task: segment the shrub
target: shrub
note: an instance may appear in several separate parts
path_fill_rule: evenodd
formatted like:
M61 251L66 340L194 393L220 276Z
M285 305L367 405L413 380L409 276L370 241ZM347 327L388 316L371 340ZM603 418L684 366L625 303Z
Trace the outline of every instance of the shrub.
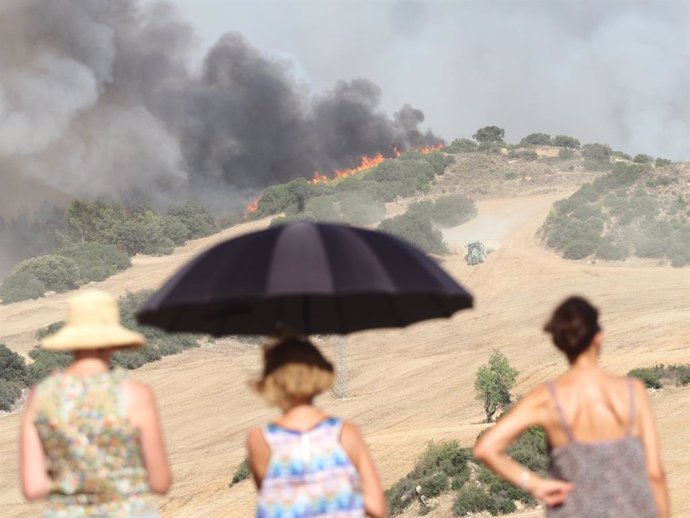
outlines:
M246 458L239 464L233 475L232 479L229 485L231 487L240 482L249 478L251 474L251 472L248 461Z
M309 215L316 221L340 221L341 217L336 207L334 197L332 196L320 196L311 198L306 201L304 213Z
M161 225L161 230L164 236L172 241L176 245L181 245L190 237L191 233L188 227L183 222L181 219L175 216L166 215L162 218Z
M10 411L17 400L21 396L23 385L16 381L10 381L0 378L0 411Z
M16 382L22 385L26 385L27 374L25 361L23 357L10 349L5 344L0 344L0 379L7 381Z
M564 148L559 150L558 157L559 160L567 160L573 158L575 153L572 149L568 148Z
M169 238L164 235L163 226L163 221L161 217L149 211L137 215L137 217L120 224L113 229L114 235L114 243L129 255L134 255L140 253L148 255L166 255L172 253L175 243Z
M526 150L522 149L523 150L511 150L508 154L508 158L517 158L530 161L539 160L539 155L535 151L530 149Z
M608 145L596 143L586 144L582 147L582 154L584 157L592 159L598 161L607 161L611 154L611 149Z
M110 276L131 266L131 261L128 255L120 250L114 245L91 242L92 243L83 243L66 245L56 251L55 254L71 260L77 265L80 281L84 283L92 281L100 281L105 279Z
M445 254L448 250L441 232L433 227L429 218L422 214L406 213L404 214L383 220L378 227L378 230L393 234L417 246L428 253Z
M305 178L298 178L287 183L268 187L264 192L259 200L255 214L260 217L284 211L290 208L296 213L303 212L306 201L310 196L310 186Z
M471 219L477 215L477 210L473 201L465 195L460 194L439 198L435 201L432 210L432 218L435 223L443 227L451 227L459 225Z
M661 374L657 369L651 368L637 368L628 372L627 376L638 378L644 383L647 388L658 389L662 388L661 378Z
M12 275L19 274L26 274L32 276L43 284L47 290L53 290L57 292L63 292L77 287L79 279L79 270L74 260L58 255L44 255L22 261L15 268Z
M34 361L27 366L27 384L32 385L38 383L53 371L64 369L69 365L72 360L72 353L66 352L50 351L38 348L34 348L29 353L29 357Z
M453 140L451 144L445 147L444 150L447 153L453 153L451 154L470 152L477 151L478 145L477 143L471 140L462 138L464 139L457 139Z
M645 154L638 154L633 158L633 162L639 164L649 164L653 161L653 157L650 156Z
M448 489L449 485L454 488L459 488L469 479L470 471L467 463L471 456L469 448L461 448L456 441L440 443L430 443L422 455L418 458L412 471L393 485L386 493L392 515L399 514L413 502L420 500L420 496L431 497L437 496ZM421 485L421 494L417 493L416 487Z
M465 484L459 491L453 504L452 509L455 515L462 516L483 511L487 509L492 505L491 498L483 489L471 484Z
M217 231L218 227L214 221L212 216L199 204L195 202L188 202L180 205L174 205L168 208L165 216L175 218L183 224L188 230L188 234L186 239L193 239L210 235Z
M557 135L553 137L551 142L553 146L566 148L573 149L577 149L580 147L580 143L578 139L569 136L563 135Z
M375 199L373 195L367 192L358 192L350 191L339 194L339 204L343 219L349 223L360 225L365 225L377 222L384 218L386 212L385 205L381 202Z
M531 133L522 139L519 144L521 146L547 146L551 144L551 138L548 134L542 133Z
M22 272L10 275L5 279L0 287L0 294L3 304L7 304L30 299L36 299L41 297L48 290L44 284L32 274L27 272Z
M663 167L671 165L672 161L667 159L659 158L657 158L655 162L655 167Z

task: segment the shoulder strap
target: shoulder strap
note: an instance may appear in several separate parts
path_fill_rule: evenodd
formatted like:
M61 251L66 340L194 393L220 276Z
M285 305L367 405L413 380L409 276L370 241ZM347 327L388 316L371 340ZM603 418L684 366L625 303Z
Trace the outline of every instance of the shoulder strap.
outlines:
M565 415L556 395L556 390L554 385L552 381L547 381L546 385L555 404L559 419L564 430L570 442L574 442L575 440L571 429L566 420Z
M629 410L628 423L626 435L629 436L632 434L632 431L635 420L635 411L636 413L635 402L634 387L633 382L631 378L627 378L628 391L629 395Z

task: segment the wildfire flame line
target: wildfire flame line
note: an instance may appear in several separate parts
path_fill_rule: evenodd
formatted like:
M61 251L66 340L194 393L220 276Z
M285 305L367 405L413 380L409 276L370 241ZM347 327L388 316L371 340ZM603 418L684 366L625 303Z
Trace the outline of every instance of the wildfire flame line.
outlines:
M386 159L380 152L371 157L364 155L360 157L360 162L358 166L347 169L335 170L330 177L317 171L314 172L312 179L308 182L311 184L323 184L335 182L374 167L386 160ZM444 148L442 144L428 146L411 149L425 155ZM246 206L245 214L250 214L256 212L260 200L263 194L261 194ZM395 146L393 149L393 158L399 157L401 153Z

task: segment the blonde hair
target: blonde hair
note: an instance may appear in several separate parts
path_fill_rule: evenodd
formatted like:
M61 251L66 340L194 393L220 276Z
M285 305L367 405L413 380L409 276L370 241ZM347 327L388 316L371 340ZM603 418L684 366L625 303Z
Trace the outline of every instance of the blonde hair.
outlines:
M311 401L315 396L328 390L333 384L335 377L335 371L333 366L312 343L305 339L297 338L287 338L264 346L264 370L260 379L251 383L252 387L264 398L270 403L281 408L288 408L300 402Z

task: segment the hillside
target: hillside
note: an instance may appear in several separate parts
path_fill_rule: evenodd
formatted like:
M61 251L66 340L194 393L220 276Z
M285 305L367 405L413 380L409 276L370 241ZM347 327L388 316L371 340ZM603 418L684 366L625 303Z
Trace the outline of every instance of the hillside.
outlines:
M442 259L444 267L476 295L476 308L446 320L422 323L403 330L366 332L347 337L351 398L341 401L326 395L320 402L328 411L357 421L362 427L387 487L406 473L429 440L456 440L469 447L481 429L482 410L470 389L476 371L494 347L500 349L520 372L517 395L564 370L564 363L539 330L553 306L566 295L579 292L588 296L601 308L607 337L601 362L614 372L622 374L635 367L688 361L690 281L685 271L669 267L595 264L566 261L541 246L535 236L555 201L571 195L578 187L579 179L574 173L570 186L528 183L523 195L507 197L487 196L477 201L478 217L462 225L443 232L452 252ZM161 503L163 517L245 517L251 513L254 492L249 481L227 489L232 473L244 456L243 446L245 430L275 415L250 393L245 382L259 371L259 349L228 340L173 356L133 371L132 376L151 384L158 397L175 477L174 489ZM675 517L690 516L690 458L686 455L690 436L690 391L671 387L652 395L661 435L662 452L668 473ZM135 257L132 268L95 285L118 294L155 286L191 256L221 239L266 226L268 218L233 227L217 235L194 241L164 257ZM0 307L0 341L23 353L34 344L34 330L62 318L67 293ZM0 469L0 505L6 518L23 517L36 512L37 506L23 504L17 486L17 436L19 414L0 417L0 451L7 460ZM495 249L484 265L469 268L461 258L462 243L480 233ZM439 507L427 516L448 517L447 508ZM323 344L332 357L332 343ZM516 516L531 517L540 513L529 513Z

